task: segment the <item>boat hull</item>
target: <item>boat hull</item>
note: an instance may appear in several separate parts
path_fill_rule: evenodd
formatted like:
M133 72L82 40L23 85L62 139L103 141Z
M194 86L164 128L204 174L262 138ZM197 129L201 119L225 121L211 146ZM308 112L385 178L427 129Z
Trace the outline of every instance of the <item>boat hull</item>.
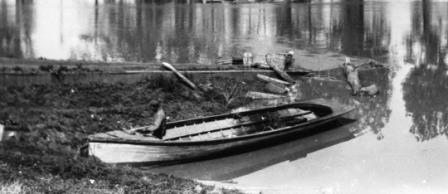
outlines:
M166 164L183 162L218 157L224 155L239 153L261 148L290 140L308 136L325 130L318 127L338 118L335 116L316 122L303 125L294 126L264 135L262 134L245 138L241 138L229 141L212 141L185 143L179 143L149 142L144 143L132 142L97 142L93 141L89 142L89 155L92 155L107 163L124 164L132 164L136 165L141 164L147 165L152 164Z

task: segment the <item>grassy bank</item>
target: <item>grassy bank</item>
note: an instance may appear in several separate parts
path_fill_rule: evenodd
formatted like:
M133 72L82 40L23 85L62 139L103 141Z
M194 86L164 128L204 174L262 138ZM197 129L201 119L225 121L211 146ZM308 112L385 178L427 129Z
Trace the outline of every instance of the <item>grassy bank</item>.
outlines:
M20 59L0 57L0 74L21 74L30 75L51 73L54 74L60 74L83 73L89 72L112 73L123 73L127 71L140 71L138 70L157 71L166 70L160 64L160 62L148 62L144 63L140 62L103 62L99 61L95 62L90 61L68 60L35 59ZM176 63L175 65L178 70L187 70L191 71L200 70L233 70L248 69L240 65L221 65L209 64L187 63Z
M201 100L197 100L188 89L172 76L148 76L144 75L133 81L122 81L118 79L112 82L92 81L82 81L83 77L76 77L70 81L63 79L55 79L47 80L52 84L14 83L0 85L0 123L14 126L27 131L10 140L0 142L0 193L8 192L37 193L165 193L238 193L238 191L218 191L212 187L205 186L193 181L166 175L145 173L136 168L107 165L93 158L84 158L79 156L79 147L85 144L87 136L95 133L132 127L146 125L152 122L152 116L155 112L155 104L161 104L171 121L223 113L239 106L248 104L250 100L242 96L248 91L263 91L264 84L244 74L237 77L209 76L196 76L193 81L206 91ZM33 72L40 73L51 73L53 77L69 74L79 74L92 71L112 71L116 68L120 71L131 68L138 69L145 68L145 64L129 64L125 66L118 64L88 63L63 61L0 59L0 79L10 73L17 74ZM311 97L329 96L328 89L318 84L307 86L305 83L301 89L304 96ZM330 69L340 66L339 61L314 68L316 69ZM336 76L341 79L339 71L330 72L322 72L322 76ZM344 89L334 91L341 93L349 93ZM316 94L317 89L323 90ZM345 86L343 81L339 86Z
M119 167L104 164L94 158L84 158L79 156L78 150L86 141L87 136L94 133L144 125L151 123L155 104L161 104L171 120L175 120L207 115L222 113L242 104L249 100L244 98L228 98L233 86L246 80L235 80L224 78L198 81L202 87L208 88L200 102L191 96L191 92L176 80L162 77L155 79L145 79L132 83L80 83L68 84L58 83L47 85L11 86L0 86L0 123L28 130L15 138L0 143L0 191L15 190L32 193L126 193L130 192L145 193L210 193L214 188L205 186L192 181L165 175L144 173L132 167ZM234 96L242 96L246 91L261 86L255 83L242 85ZM222 191L226 193L239 193L236 191Z

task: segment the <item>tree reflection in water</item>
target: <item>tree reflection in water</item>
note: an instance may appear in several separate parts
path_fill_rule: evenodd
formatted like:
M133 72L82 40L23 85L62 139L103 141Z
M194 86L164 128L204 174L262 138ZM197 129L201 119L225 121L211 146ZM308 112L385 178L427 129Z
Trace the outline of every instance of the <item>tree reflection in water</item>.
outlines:
M438 136L443 135L448 136L448 130L447 132L448 124L448 102L446 98L448 95L448 78L446 70L433 70L429 69L425 66L421 66L416 68L412 71L404 84L404 99L406 102L406 109L412 116L413 120L413 124L410 131L416 137L417 141L425 141L430 140Z
M448 45L446 41L446 35L443 31L447 26L447 22L442 22L441 18L446 18L447 14L445 10L440 10L444 7L434 2L423 0L421 8L414 12L413 28L412 33L408 40L409 44L409 60L415 62L417 66L413 68L403 84L404 99L406 103L406 109L413 119L413 123L410 131L415 137L417 141L427 141L439 136L444 135L448 137L448 115L446 114L448 110L448 102L445 100L448 95L448 78L447 65L445 59L447 55Z
M172 62L213 64L218 57L238 56L247 50L260 55L291 50L295 50L302 55L307 54L303 50L317 51L324 50L341 51L345 54L367 56L371 57L379 51L385 51L383 42L387 42L384 11L383 6L370 12L366 12L371 6L365 7L363 3L289 3L279 4L263 3L241 4L188 4L182 1L67 1L18 1L0 0L0 57L64 59L111 61L136 61L141 62L154 61L159 52L163 60Z
M358 108L354 111L353 116L358 119L358 123L354 125L354 129L359 130L371 130L377 135L377 139L380 140L384 138L382 130L387 122L389 121L391 110L388 104L390 97L390 92L391 88L390 85L389 72L387 69L379 68L368 70L360 71L361 84L364 85L377 84L380 89L380 94L374 97L362 96L355 97L351 95L350 89L346 83L342 81L325 81L313 79L308 79L307 84L303 84L303 93L307 95L303 98L313 98L322 96L326 98L331 98L339 101L348 105L354 99L359 102ZM339 69L334 71L330 74L335 74Z

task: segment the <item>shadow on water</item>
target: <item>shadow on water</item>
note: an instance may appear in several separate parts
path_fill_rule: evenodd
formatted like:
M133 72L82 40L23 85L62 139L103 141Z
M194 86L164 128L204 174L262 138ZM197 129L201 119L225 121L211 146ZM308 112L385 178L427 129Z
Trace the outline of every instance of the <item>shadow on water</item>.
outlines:
M307 154L329 147L336 144L344 142L356 137L359 131L353 131L351 127L355 120L351 119L342 118L334 122L321 126L327 131L315 135L270 147L241 154L215 159L203 161L182 164L167 166L150 166L142 168L152 172L172 174L182 177L203 180L209 180L222 181L229 180L257 171L278 163L286 161L293 161L307 156Z

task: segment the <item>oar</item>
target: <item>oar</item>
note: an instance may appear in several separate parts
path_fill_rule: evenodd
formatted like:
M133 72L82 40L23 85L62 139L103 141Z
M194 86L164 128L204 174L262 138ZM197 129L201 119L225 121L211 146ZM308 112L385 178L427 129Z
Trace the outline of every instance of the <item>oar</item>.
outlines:
M179 78L189 87L192 89L192 93L193 97L197 100L199 100L203 99L201 93L202 91L191 81L182 74L170 64L165 62L162 62L162 65L166 68L170 70Z
M170 64L165 62L162 62L162 65L166 68L170 70L178 76L186 85L194 90L198 90L198 87L192 82L182 74Z

